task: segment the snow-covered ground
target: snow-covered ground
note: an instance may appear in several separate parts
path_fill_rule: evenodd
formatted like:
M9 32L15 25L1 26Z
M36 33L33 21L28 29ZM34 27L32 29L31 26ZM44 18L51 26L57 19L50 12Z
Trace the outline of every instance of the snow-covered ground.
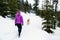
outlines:
M37 15L30 13L29 15L28 13L24 14L24 12L21 12L24 20L24 25L22 26L22 30L21 35L22 36L18 37L18 33L17 28L14 23L14 20L11 19L6 17L7 18L2 18L0 15L0 40L60 40L60 28L58 28L56 29L54 34L49 34L46 32L42 30L42 26L44 26L42 24L43 20L42 22L43 19L38 16L35 16ZM30 18L30 23L31 24L27 25L27 19Z

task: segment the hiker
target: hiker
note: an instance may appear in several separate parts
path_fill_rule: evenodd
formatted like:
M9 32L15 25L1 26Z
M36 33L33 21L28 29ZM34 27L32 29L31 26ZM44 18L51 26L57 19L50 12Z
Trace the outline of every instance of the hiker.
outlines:
M16 25L18 29L18 34L20 38L20 36L23 24L23 18L19 9L16 13L15 18L15 25Z

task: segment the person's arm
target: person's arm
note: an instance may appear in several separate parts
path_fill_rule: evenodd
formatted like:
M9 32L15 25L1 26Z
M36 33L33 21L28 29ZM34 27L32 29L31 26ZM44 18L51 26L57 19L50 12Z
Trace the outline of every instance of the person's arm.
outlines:
M24 23L22 15L21 18L21 23L23 26Z
M15 24L16 26L17 19L15 15Z

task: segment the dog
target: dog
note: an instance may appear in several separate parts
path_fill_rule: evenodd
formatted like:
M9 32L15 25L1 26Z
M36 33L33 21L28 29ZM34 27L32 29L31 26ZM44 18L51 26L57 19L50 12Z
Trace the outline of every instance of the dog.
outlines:
M27 25L31 24L30 23L30 19L27 19Z

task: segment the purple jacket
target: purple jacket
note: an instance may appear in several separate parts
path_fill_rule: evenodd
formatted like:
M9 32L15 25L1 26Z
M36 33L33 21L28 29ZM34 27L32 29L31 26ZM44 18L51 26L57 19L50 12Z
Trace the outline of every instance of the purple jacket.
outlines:
M19 24L23 25L23 17L21 15L20 11L18 11L15 16L15 24Z

